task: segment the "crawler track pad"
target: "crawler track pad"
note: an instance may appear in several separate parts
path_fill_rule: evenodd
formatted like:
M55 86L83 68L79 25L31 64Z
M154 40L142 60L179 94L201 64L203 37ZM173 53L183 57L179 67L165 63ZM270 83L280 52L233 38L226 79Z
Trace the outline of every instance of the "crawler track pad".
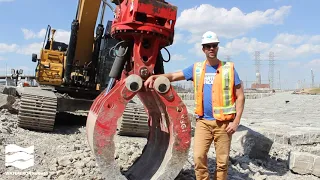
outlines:
M55 95L52 91L42 90L41 89L25 88L23 93L21 97L21 103L19 111L19 115L18 126L26 129L44 131L53 131L55 121L57 105L57 99Z

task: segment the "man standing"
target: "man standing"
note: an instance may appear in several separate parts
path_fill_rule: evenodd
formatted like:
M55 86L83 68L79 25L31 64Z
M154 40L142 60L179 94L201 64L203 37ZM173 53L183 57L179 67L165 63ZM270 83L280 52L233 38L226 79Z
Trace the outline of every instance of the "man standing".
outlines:
M168 78L170 82L182 80L190 80L194 82L195 104L195 113L198 115L194 137L194 154L195 172L197 180L208 180L210 179L207 162L207 154L212 143L213 140L216 154L216 169L214 179L221 180L227 180L229 157L232 135L238 128L243 111L245 99L241 82L232 62L227 62L221 61L217 58L218 48L220 42L217 36L214 32L208 31L202 35L202 50L206 56L206 60L202 62L198 62L179 72L150 76L144 83L147 88L152 88L154 80L160 76L164 76Z

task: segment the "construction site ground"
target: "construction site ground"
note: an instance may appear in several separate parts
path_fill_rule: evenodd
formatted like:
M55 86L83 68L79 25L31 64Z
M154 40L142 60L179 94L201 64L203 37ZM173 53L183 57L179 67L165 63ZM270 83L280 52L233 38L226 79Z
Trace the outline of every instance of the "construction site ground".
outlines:
M259 92L247 92L244 114L237 132L233 136L228 179L233 180L251 179L258 180L271 179L280 180L311 180L320 179L320 95L300 94L288 92L263 93L259 95ZM71 179L78 180L103 179L94 157L88 145L85 126L87 117L68 114L58 114L56 119L55 130L49 133L26 130L17 126L18 120L17 116L20 99L16 96L11 96L2 86L1 92L5 91L5 94L0 94L0 146L0 179L7 180L23 179L30 180L56 179L60 180ZM116 141L117 150L115 158L123 171L128 168L140 154L147 141L146 138L117 136ZM24 170L13 167L6 167L5 145L15 144L21 147L34 146L34 165ZM193 163L193 137L192 139L189 157L180 173L176 179L183 180L195 179ZM208 154L209 172L213 173L215 169L215 155L213 144ZM185 102L188 106L188 110L192 113L192 100L186 98Z

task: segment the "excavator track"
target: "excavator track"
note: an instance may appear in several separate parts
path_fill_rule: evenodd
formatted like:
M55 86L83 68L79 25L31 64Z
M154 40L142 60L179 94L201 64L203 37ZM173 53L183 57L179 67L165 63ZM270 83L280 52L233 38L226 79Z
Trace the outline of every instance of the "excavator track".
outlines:
M128 103L124 112L118 122L118 135L123 136L130 136L147 137L147 136L149 132L148 119L148 115L147 115L143 105L134 103Z
M44 131L53 131L54 127L55 120L57 107L57 98L55 94L51 91L43 90L38 88L32 89L34 88L24 88L24 92L21 96L21 105L20 103L18 126L23 128Z
M26 129L44 131L53 131L56 116L57 106L57 97L55 93L49 90L45 90L37 88L24 88L23 94L21 96L21 101L18 118L19 116L18 126ZM147 115L143 105L138 103L133 102L128 104L124 112L119 121L118 128L118 135L122 136L126 136L147 137L149 132L148 121L148 115Z

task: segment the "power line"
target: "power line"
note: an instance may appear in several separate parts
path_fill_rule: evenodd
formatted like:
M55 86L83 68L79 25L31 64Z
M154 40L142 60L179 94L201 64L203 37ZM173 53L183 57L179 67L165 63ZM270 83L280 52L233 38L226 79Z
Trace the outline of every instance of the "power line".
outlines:
M259 73L260 75L260 51L256 51L255 54L255 63L256 73Z
M255 51L255 61L256 75L256 84L261 84L261 80L260 65L260 51Z
M280 74L280 70L279 72L279 88L281 91L281 83Z
M314 86L314 74L312 68L311 70L311 88L315 87Z
M274 52L269 52L269 80L270 88L274 88Z

